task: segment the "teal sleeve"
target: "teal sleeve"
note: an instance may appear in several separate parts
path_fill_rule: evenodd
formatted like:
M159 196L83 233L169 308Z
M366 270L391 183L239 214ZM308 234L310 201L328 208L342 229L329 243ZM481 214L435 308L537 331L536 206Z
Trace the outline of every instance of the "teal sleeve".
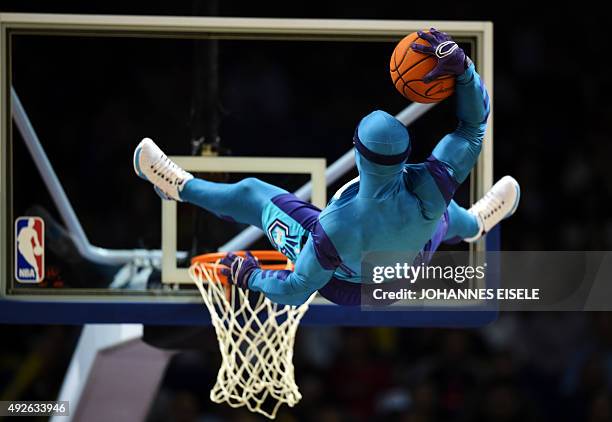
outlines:
M459 121L456 130L446 136L437 144L429 158L424 163L405 165L404 179L408 187L420 201L422 214L427 219L438 219L442 214L452 199L457 188L465 180L476 163L479 155L486 127L486 122L490 109L489 99L486 89L472 63L465 72L456 78L456 99L457 103L456 114Z
M429 171L428 166L423 162L418 164L407 164L403 173L404 180L410 192L414 194L418 200L421 213L426 220L439 220L446 207L445 199L437 185L432 175Z
M463 75L457 77L455 86L457 106L456 113L459 123L455 131L443 138L434 149L432 154L433 158L444 164L448 172L457 183L462 183L476 163L480 150L486 127L486 123L490 110L490 103L487 91L472 63Z
M258 291L263 293L271 300L277 303L292 305L299 305L305 302L311 294L326 284L331 278L335 269L324 269L319 262L315 249L312 236L311 235L299 255L295 265L294 271L282 270L267 270L257 269L249 276L249 288L254 291Z

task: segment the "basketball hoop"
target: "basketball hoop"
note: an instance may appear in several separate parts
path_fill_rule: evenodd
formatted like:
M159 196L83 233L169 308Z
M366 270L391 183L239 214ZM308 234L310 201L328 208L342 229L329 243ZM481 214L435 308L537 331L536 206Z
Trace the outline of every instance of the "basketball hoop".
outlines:
M222 359L216 383L210 393L211 400L216 403L226 403L235 408L245 406L252 412L257 412L273 420L282 402L292 407L302 399L294 377L293 354L294 341L299 322L305 313L314 294L301 306L280 305L271 301L262 294L237 287L227 281L220 271L223 267L219 262L226 253L211 253L194 257L189 271L190 275L197 286L210 313L219 343ZM258 260L262 268L270 270L292 269L292 263L278 251L250 251ZM244 256L244 251L235 254Z

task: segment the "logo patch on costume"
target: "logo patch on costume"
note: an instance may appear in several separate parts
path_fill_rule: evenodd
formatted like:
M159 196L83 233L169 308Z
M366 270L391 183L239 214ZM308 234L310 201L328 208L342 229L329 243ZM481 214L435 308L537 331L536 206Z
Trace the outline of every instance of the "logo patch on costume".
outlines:
M15 221L15 278L18 282L25 283L39 283L45 278L44 263L44 254L45 250L44 239L44 220L39 217L18 217Z
M290 235L288 226L279 219L275 219L272 224L268 227L267 232L268 237L276 249L293 261L296 259L296 255L299 251L295 249L300 247L299 246L295 236Z

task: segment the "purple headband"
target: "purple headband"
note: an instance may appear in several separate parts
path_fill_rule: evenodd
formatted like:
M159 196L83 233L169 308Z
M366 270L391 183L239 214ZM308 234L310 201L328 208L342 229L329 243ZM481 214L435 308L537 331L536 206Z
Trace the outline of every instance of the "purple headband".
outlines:
M356 129L354 134L353 141L355 147L360 154L369 161L377 164L384 165L393 165L400 164L406 161L411 151L411 147L410 142L405 151L401 153L393 155L380 154L371 150L364 145L359 138L358 134L358 130Z

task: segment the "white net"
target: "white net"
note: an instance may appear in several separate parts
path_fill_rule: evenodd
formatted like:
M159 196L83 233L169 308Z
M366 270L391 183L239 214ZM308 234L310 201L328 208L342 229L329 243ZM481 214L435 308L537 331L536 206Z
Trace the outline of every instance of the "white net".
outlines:
M190 267L189 273L197 286L210 313L219 343L222 361L217 377L217 381L210 394L211 401L218 403L226 403L233 407L246 406L250 411L259 413L269 418L274 419L279 408L284 403L291 407L300 401L301 395L295 382L293 360L294 341L299 322L307 310L314 293L308 301L300 306L279 305L266 298L263 294L246 290L222 283L216 269L199 262Z

